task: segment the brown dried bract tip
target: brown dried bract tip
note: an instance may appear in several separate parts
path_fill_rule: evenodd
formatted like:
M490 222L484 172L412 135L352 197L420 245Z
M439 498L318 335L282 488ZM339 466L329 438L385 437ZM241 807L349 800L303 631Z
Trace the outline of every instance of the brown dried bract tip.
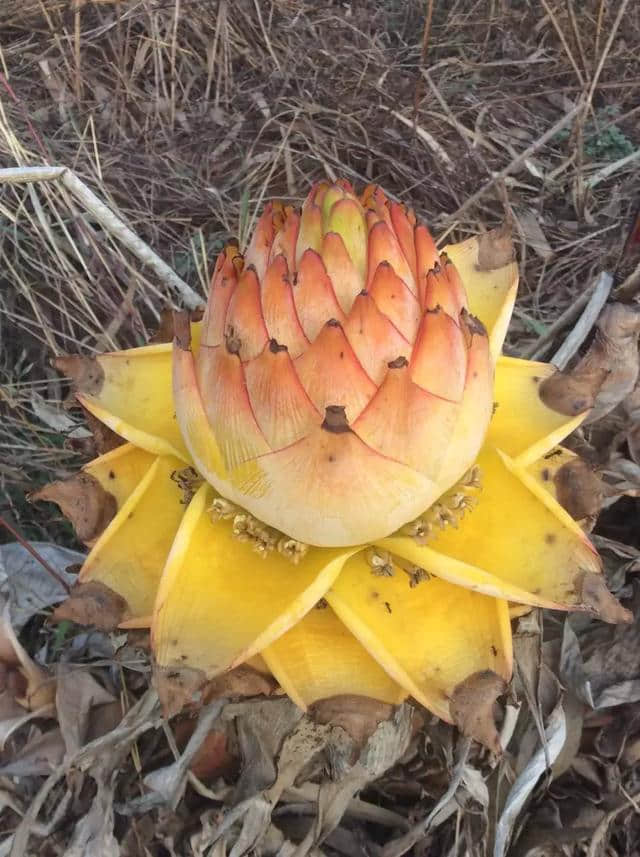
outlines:
M310 708L309 713L313 720L321 724L329 724L340 727L346 731L358 748L362 748L381 723L391 719L395 706L364 696L344 694L324 699L313 704Z
M471 335L487 336L487 330L485 326L479 318L473 315L464 308L460 312L461 319L464 323L467 330Z
M597 395L609 372L606 368L599 367L587 370L568 373L558 372L542 381L538 389L540 398L549 408L569 416L576 416L592 408L596 400Z
M621 605L608 589L603 575L591 572L584 572L577 582L583 607L603 621L613 624L628 624L633 622L633 614Z
M177 347L184 351L191 351L191 333L189 312L185 311L174 311L173 316L173 327L174 341Z
M387 364L389 369L399 369L404 368L408 366L408 362L407 358L403 356L399 356L399 357L392 361Z
M105 585L97 581L91 581L86 583L79 583L74 586L70 596L54 610L52 617L54 621L72 621L80 625L91 625L101 630L108 631L114 630L120 623L127 608L126 600Z
M455 724L465 736L473 738L496 753L502 752L494 717L494 706L498 698L506 691L507 685L503 678L491 670L477 672L469 676L454 689L450 702L450 713Z
M217 677L206 683L202 690L203 700L205 704L215 699L224 697L233 698L245 698L259 696L271 696L278 686L273 676L262 673L247 664L243 664Z
M640 309L616 302L606 305L600 316L594 338L588 350L574 368L565 373L558 373L541 384L540 394L545 404L563 413L575 415L587 409L592 409L586 422L595 422L611 411L631 393L637 381L639 368L638 339L640 332Z
M584 460L577 458L562 465L553 477L558 501L575 520L580 521L586 518L596 518L600 511L603 497L602 483L598 477Z
M29 496L29 501L46 501L56 503L72 524L78 539L84 542L91 542L100 535L116 514L117 504L115 497L104 489L91 474L80 472L66 480L56 481L47 485Z
M330 405L325 408L325 417L321 427L326 431L337 434L344 433L351 431L348 423L344 406L338 405Z
M202 704L202 689L206 682L206 674L201 670L189 667L163 667L156 664L153 669L153 683L161 703L164 715L168 718L178 713L187 706L195 703Z
M53 366L59 371L71 379L76 391L93 395L99 394L104 381L104 372L95 358L75 355L64 355L53 359Z
M506 223L501 226L478 236L478 255L477 268L481 271L491 271L502 267L513 261L515 257L515 252L511 234L510 224Z

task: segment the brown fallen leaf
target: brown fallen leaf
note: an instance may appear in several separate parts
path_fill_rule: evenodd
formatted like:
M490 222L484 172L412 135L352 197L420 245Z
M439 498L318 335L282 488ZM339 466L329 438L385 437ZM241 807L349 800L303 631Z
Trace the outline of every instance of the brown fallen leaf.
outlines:
M68 753L72 754L81 748L85 742L89 726L89 720L91 709L95 706L104 705L115 701L115 697L101 686L88 671L81 669L72 669L67 665L60 665L57 676L56 705L58 719Z
M81 470L68 479L55 481L29 495L29 501L45 501L55 503L71 522L79 540L88 543L92 542L100 535L116 514L117 504L115 497L104 489L95 477Z
M640 332L640 310L633 306L620 303L611 303L604 308L597 323L594 339L587 352L572 369L564 372L559 371L542 382L539 389L541 398L550 408L571 416L576 415L590 409L586 422L591 423L600 419L612 410L631 393L635 386L639 372L638 339Z
M0 766L0 775L20 777L33 776L47 776L59 766L64 756L65 746L60 729L54 728L35 736L17 753Z
M124 599L104 584L96 581L91 581L87 583L79 583L74 586L69 597L55 608L52 617L53 621L58 622L66 620L74 622L80 625L88 625L93 626L101 630L110 631L115 629L121 621L126 609L126 603Z

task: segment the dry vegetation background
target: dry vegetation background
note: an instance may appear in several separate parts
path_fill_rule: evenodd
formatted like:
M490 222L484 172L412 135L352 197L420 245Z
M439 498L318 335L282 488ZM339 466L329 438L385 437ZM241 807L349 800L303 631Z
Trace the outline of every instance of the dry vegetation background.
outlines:
M275 196L300 202L317 178L344 176L360 186L373 180L416 210L438 236L459 239L511 219L521 265L521 288L509 345L509 353L548 358L562 341L600 270L616 268L640 195L640 4L623 0L456 0L431 4L418 0L359 0L317 3L312 0L128 0L101 2L47 0L0 0L0 167L52 164L70 168L203 298L216 254L230 237L245 239L264 199ZM27 505L24 491L72 472L91 452L79 415L59 406L67 391L48 363L52 353L101 350L143 343L160 324L162 309L180 298L118 243L59 182L0 185L0 488L2 517L27 538L75 545L71 532L52 510ZM540 790L514 854L606 854L637 854L640 847L636 723L639 714L631 703L613 713L581 711L575 763L557 780ZM435 745L422 742L413 761L373 789L369 800L403 816L405 826L424 816L445 788L452 762L450 730ZM470 774L466 802L415 846L415 855L481 854L491 833L490 805ZM189 810L141 815L146 852L129 841L123 854L205 854L188 841L204 797L192 794ZM598 532L611 548L610 565L618 573L638 560L637 503L627 496ZM365 822L356 814L327 853L374 854L389 836L390 819ZM64 853L65 827L46 853ZM17 823L4 803L0 784L0 817ZM79 788L75 815L90 806ZM131 831L120 815L119 837ZM37 792L39 768L27 792ZM598 676L612 668L598 661ZM135 791L135 770L125 787ZM536 840L539 828L554 834ZM568 327L551 326L564 316Z

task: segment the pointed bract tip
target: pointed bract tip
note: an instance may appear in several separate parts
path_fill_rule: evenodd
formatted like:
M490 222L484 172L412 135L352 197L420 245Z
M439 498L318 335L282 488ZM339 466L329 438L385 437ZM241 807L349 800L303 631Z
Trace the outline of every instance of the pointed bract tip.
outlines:
M202 703L202 691L206 683L206 676L204 671L189 667L177 666L173 667L154 664L152 676L153 685L158 695L165 717L169 718L181 711L189 705Z
M117 506L115 497L103 488L99 481L88 473L81 471L68 479L55 481L46 485L28 496L29 501L43 501L56 503L62 512L73 525L77 538L85 543L93 540L101 534L116 514Z
M57 622L68 620L80 625L90 625L104 631L114 631L120 623L127 608L125 599L100 581L90 581L86 583L77 583L73 588L69 597L54 609L52 619Z
M102 388L104 381L104 372L96 358L76 355L63 355L52 359L52 366L72 380L75 392L98 395Z
M477 267L479 271L491 271L501 268L515 260L515 250L511 234L511 227L507 222L501 226L477 237L478 246Z
M351 431L347 419L345 406L339 405L330 405L325 408L325 417L321 427L324 430L335 434L339 434Z
M341 727L351 737L357 748L362 748L373 734L381 723L388 721L392 717L394 710L393 705L366 696L345 694L323 699L316 702L310 707L309 715L317 723Z
M494 717L494 707L497 700L507 690L507 684L501 676L490 670L484 670L472 674L454 688L450 701L450 713L453 721L464 735L476 740L495 753L502 753L502 748Z
M608 369L598 367L589 370L573 373L566 373L558 371L541 382L538 389L540 398L545 405L551 409L568 416L577 416L591 409L595 402L598 394L609 373Z
M613 624L629 624L633 622L633 614L628 609L624 608L608 589L603 574L591 572L584 572L578 582L581 603L583 607L589 612L606 622Z

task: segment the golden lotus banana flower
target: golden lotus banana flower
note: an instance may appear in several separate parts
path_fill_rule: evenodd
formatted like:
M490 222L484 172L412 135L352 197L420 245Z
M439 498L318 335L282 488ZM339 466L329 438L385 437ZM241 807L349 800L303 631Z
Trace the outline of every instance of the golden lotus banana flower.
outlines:
M437 250L429 231L406 209L372 186L358 197L347 182L315 185L300 212L277 203L267 205L245 253L228 246L216 262L206 313L200 323L177 318L175 341L88 358L60 357L57 365L75 379L79 403L127 442L90 463L69 483L50 486L38 495L69 509L91 547L79 581L99 585L118 596L118 619L127 627L150 624L156 667L191 688L260 654L281 686L301 707L338 694L361 695L395 703L410 695L437 714L487 738L461 711L480 706L488 685L494 697L512 673L510 604L590 611L612 622L629 618L605 587L598 555L582 529L557 500L558 485L566 485L575 456L557 445L582 421L551 410L538 394L551 366L499 356L516 296L517 270L509 237L501 229Z

